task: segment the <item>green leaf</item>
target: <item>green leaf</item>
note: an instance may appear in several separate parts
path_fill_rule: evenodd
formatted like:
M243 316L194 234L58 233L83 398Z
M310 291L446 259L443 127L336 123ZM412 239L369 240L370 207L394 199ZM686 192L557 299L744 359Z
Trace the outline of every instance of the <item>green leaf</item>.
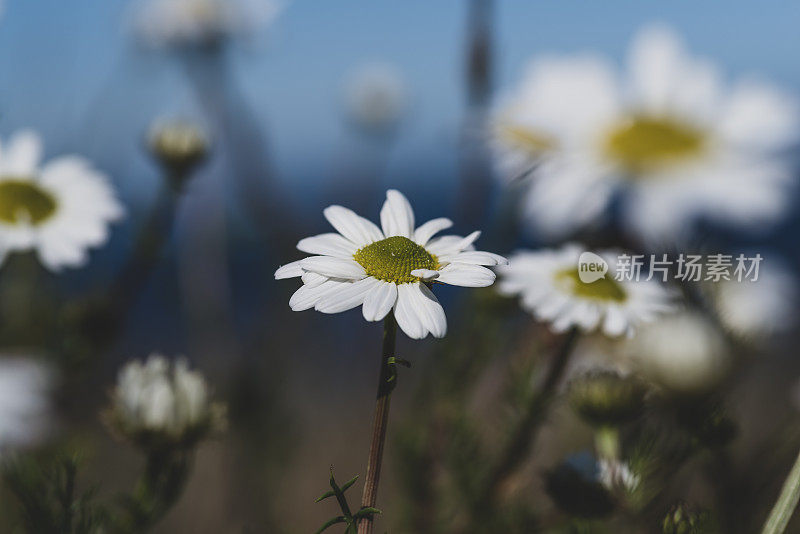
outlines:
M329 520L324 524L323 524L321 528L317 530L315 534L319 534L335 524L347 522L344 516L339 516L333 518Z
M373 507L363 507L352 517L359 519L376 514L381 514L381 511Z
M315 503L321 502L323 500L330 497L334 496L336 494L331 490L329 490L315 500Z

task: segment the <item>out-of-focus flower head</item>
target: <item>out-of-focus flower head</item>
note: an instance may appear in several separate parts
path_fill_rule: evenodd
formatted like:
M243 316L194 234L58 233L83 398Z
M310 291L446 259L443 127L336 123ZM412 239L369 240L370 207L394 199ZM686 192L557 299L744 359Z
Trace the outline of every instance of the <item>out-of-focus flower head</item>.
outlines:
M698 312L687 311L665 317L643 328L627 343L623 350L641 372L643 376L677 394L696 394L703 393L714 387L724 377L730 362L730 356L728 344L716 326L706 317Z
M522 209L535 230L550 237L559 237L603 219L615 194L623 192L621 211L630 231L651 242L679 240L699 218L755 229L784 215L788 205L787 188L793 184L793 171L784 151L800 138L800 124L797 102L767 83L748 78L726 87L712 62L689 55L678 35L666 28L654 25L638 33L631 46L626 77L621 79L605 59L592 55L540 57L530 65L520 86L500 108L494 122L494 142L502 175L511 178L530 175L533 179Z
M4 449L25 447L36 444L47 435L51 420L51 392L54 380L54 372L50 367L35 359L14 356L10 357L2 356L0 360L0 454Z
M371 63L362 66L348 75L345 81L344 92L344 102L348 118L355 125L370 133L380 133L390 131L399 123L408 106L408 94L405 81L400 71L391 64L383 63Z
M570 457L545 474L546 489L549 496L563 511L572 516L584 518L600 518L609 515L615 507L615 498L600 478L601 473L599 464L592 454L584 452Z
M636 490L640 482L640 478L631 468L628 464L618 460L612 459L600 459L598 462L598 478L601 484L609 490L615 493L630 493Z
M125 211L115 196L106 176L94 169L88 161L78 156L63 156L41 165L42 143L40 137L32 131L21 131L0 146L0 264L11 252L34 251L43 265L54 272L62 268L83 266L88 260L88 249L102 245L108 240L108 224L121 218Z
M190 171L207 157L209 146L209 141L205 132L198 126L190 122L181 120L159 120L151 127L148 137L148 145L153 155L162 166L168 170L183 175Z
M554 331L562 332L574 326L588 332L598 329L608 336L632 335L639 324L655 320L658 316L672 308L670 292L656 281L615 280L614 275L618 254L607 250L599 254L608 266L608 274L590 283L581 280L578 263L584 248L576 244L568 244L559 249L549 249L538 251L518 251L509 258L509 265L497 268L501 278L498 288L501 293L511 296L520 295L521 306L538 320L547 322Z
M796 278L785 264L777 258L771 256L761 263L757 280L721 280L717 283L707 284L704 288L723 326L733 334L749 341L758 341L763 340L773 334L786 331L797 324L798 287Z
M209 388L203 376L197 371L190 370L187 361L180 359L172 363L162 356L154 353L145 363L137 360L127 363L120 372L112 398L112 406L107 415L107 420L112 430L122 437L147 450L169 447L190 448L203 439L223 429L225 425L225 411L222 405L212 402Z
M572 379L569 385L569 398L570 404L580 417L590 424L598 427L609 426L617 426L634 420L642 411L646 389L645 384L632 375L624 376L614 371L601 369L596 369L585 373Z
M453 222L445 218L433 219L417 227L413 208L403 194L395 190L389 190L380 213L381 227L341 206L329 206L323 214L337 231L302 239L297 246L299 250L314 255L282 266L275 273L275 279L300 277L303 284L289 299L291 310L301 311L313 308L323 313L337 313L361 306L363 317L368 321L380 321L392 311L400 329L413 339L421 339L430 334L440 339L447 333L447 322L443 308L429 286L438 283L469 287L487 287L494 283L496 275L489 267L507 263L506 259L496 254L474 250L473 244L481 234L477 231L465 237L453 235L434 237L439 232L452 226Z
M242 37L249 37L271 24L282 10L284 4L277 0L142 0L138 6L134 21L136 31L146 44L156 47L201 47L212 46L233 38Z

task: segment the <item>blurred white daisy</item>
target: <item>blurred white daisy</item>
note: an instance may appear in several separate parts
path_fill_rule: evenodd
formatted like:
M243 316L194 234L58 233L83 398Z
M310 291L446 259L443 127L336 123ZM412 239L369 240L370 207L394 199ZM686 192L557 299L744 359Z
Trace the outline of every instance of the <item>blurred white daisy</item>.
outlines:
M716 385L724 376L730 362L729 348L724 338L717 328L704 316L696 312L682 312L664 318L641 329L634 338L627 343L623 350L642 374L652 381L678 393L693 393L704 392Z
M672 308L670 291L655 281L615 280L613 274L606 274L604 278L588 283L581 281L578 269L578 260L584 249L576 244L568 244L559 249L536 251L518 251L509 258L509 265L498 268L501 279L498 286L500 292L509 296L521 296L521 306L538 320L547 322L554 331L562 332L574 326L586 331L600 330L607 336L633 335L638 324L652 321ZM609 273L614 273L618 254L608 251L598 254L609 264Z
M5 144L0 145L0 263L12 252L35 250L42 264L55 272L64 267L82 266L88 259L87 249L104 244L108 238L108 224L124 216L124 209L116 199L105 175L94 169L88 161L78 156L63 156L41 165L42 144L38 135L27 130L16 134Z
M402 75L393 65L382 63L366 64L349 75L345 81L344 96L345 104L349 119L355 124L368 131L382 131L389 130L398 123L407 106L408 95L406 85Z
M135 18L135 27L144 42L152 46L201 46L212 45L229 38L252 35L273 22L283 8L283 3L276 0L142 0Z
M796 102L766 83L748 79L725 88L713 64L689 55L678 37L665 27L649 27L637 35L631 47L626 81L620 83L613 68L601 58L590 55L542 58L531 64L518 90L505 102L496 116L494 138L500 169L508 178L529 175L534 179L524 204L525 215L536 229L553 238L585 226L605 214L615 191L624 191L622 213L631 230L646 240L657 241L678 238L699 218L756 227L774 220L786 211L793 170L782 151L796 142L800 128Z
M189 369L187 361L180 359L172 363L161 355L153 354L144 363L137 360L130 362L120 371L117 384L113 394L113 404L110 414L111 424L120 434L141 445L153 445L167 442L191 445L219 428L224 421L219 406L212 403L209 388L202 374Z
M730 279L708 284L705 289L722 325L734 334L749 340L759 340L776 333L786 331L797 324L798 287L796 279L787 266L783 264L777 258L771 257L760 265L757 281Z
M477 231L465 237L451 235L432 238L437 233L453 225L447 218L437 218L416 227L413 210L406 197L396 190L389 190L380 214L381 228L350 210L340 206L330 206L324 210L324 216L339 233L329 233L303 239L297 245L298 250L315 255L283 266L276 271L275 279L302 277L303 285L292 296L289 303L293 311L300 311L312 308L324 313L338 313L361 305L364 318L368 321L380 321L392 310L401 329L411 338L420 339L430 334L442 338L446 332L445 312L427 284L434 282L469 287L482 287L492 285L496 274L486 267L507 263L503 257L487 252L475 251L472 244L481 234Z
M598 478L601 484L609 490L614 491L620 490L629 493L635 491L638 486L640 481L640 477L632 471L628 464L614 459L604 459L599 460L597 464L598 472Z
M23 447L36 444L47 435L50 422L51 404L50 395L54 377L51 368L33 359L17 357L2 357L0 361L0 449Z

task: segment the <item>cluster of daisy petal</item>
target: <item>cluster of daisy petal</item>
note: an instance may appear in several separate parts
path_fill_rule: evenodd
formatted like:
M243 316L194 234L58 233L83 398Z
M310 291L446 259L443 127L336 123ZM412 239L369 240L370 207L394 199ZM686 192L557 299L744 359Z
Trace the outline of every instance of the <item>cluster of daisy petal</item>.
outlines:
M61 156L42 165L43 144L39 136L32 131L21 131L0 145L0 264L12 252L35 251L42 264L55 272L65 267L83 266L88 260L88 249L102 245L108 240L108 224L121 218L126 212L117 199L105 175L94 169L88 161L78 156Z
M430 334L436 337L444 337L447 327L445 313L429 286L436 283L470 287L490 286L495 280L495 273L487 267L506 264L506 259L496 254L474 250L473 244L481 233L476 231L465 237L452 235L433 237L439 232L453 226L449 219L437 218L416 227L413 209L405 196L395 190L389 190L380 214L381 227L341 206L330 206L324 210L325 217L337 231L303 239L297 245L298 250L314 255L283 266L275 272L276 279L300 277L303 284L290 298L290 306L295 312L313 308L324 313L337 313L361 306L366 321L379 321L392 311L401 329L411 338L420 339Z
M505 99L495 114L493 139L501 174L509 179L528 177L532 179L523 207L525 218L539 234L558 238L602 221L614 199L621 195L621 214L627 230L649 243L678 239L700 218L723 223L736 223L748 229L777 220L789 208L787 190L793 181L793 166L784 151L800 139L800 118L796 101L766 82L747 77L727 86L713 63L690 55L679 37L666 27L654 26L642 30L632 43L625 73L620 75L607 59L596 55L548 56L532 61L517 89Z
M190 369L186 360L180 359L173 362L158 354L153 354L144 362L136 360L129 363L121 370L112 396L113 404L108 414L108 421L114 431L134 443L148 449L164 446L181 446L190 447L202 439L224 427L224 409L212 401L209 388L202 374Z

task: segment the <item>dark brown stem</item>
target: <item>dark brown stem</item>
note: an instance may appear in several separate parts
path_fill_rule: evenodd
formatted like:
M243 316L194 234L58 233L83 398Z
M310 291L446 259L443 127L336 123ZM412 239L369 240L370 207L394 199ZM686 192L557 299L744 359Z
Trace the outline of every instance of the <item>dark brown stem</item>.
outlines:
M541 388L531 398L522 417L516 427L511 438L500 457L499 461L490 473L483 491L476 502L475 507L478 512L490 510L494 505L502 488L520 464L527 458L529 450L537 435L557 388L564 374L571 354L578 337L578 330L573 328L566 336L548 371Z
M389 359L394 356L397 324L391 311L384 321L384 330L380 372L372 436L367 467L367 472L362 499L362 507L375 507L377 495L390 406L391 393L395 385L397 378ZM367 516L358 523L358 534L372 534L374 525L372 516Z

